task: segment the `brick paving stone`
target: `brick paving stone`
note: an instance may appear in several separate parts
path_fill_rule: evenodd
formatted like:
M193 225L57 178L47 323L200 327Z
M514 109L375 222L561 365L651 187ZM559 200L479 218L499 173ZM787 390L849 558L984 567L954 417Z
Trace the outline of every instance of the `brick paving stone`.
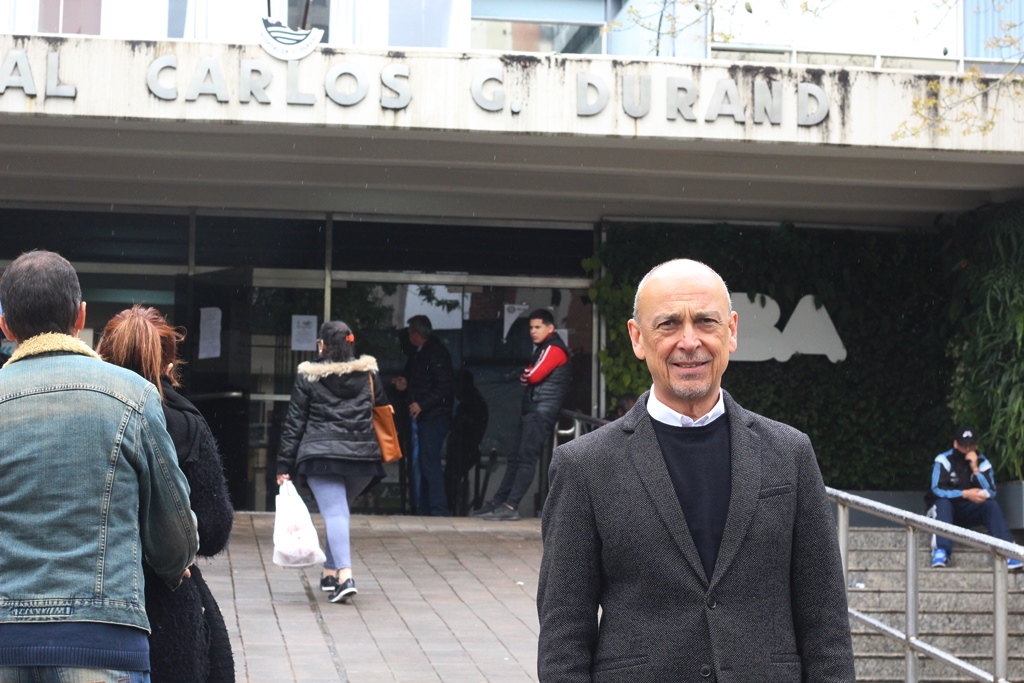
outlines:
M351 525L354 572L359 593L349 605L332 605L319 589L320 568L282 569L272 564L273 515L263 513L238 513L228 551L200 566L225 615L235 655L238 683L337 683L516 683L536 681L536 645L538 630L535 599L541 553L540 520L531 519L500 525L467 518L425 518L409 516L353 516ZM316 514L313 519L323 537L323 522Z

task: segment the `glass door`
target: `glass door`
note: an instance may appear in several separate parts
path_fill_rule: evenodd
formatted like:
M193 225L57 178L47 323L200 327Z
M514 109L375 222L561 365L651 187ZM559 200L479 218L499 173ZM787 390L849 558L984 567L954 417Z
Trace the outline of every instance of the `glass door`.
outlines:
M253 502L249 463L249 412L252 303L252 268L228 268L191 277L180 276L176 298L175 322L184 325L188 332L179 351L183 361L183 382L186 396L202 413L219 445L232 503L238 509L251 509Z
M413 315L427 315L435 333L449 351L456 374L455 412L444 450L449 506L457 514L464 514L496 488L506 460L516 440L523 389L517 379L533 353L526 316L537 307L553 311L557 331L565 337L573 353L574 383L564 407L584 411L590 406L591 306L582 291L531 285L524 279L524 285L485 285L402 282L335 282L332 289L331 318L346 321L355 331L358 353L375 356L395 410L400 433L405 443L406 458L387 467L389 477L355 504L359 512L390 513L412 512L411 430L407 404L391 383L403 370L412 350L406 330L407 322ZM528 494L526 507L539 506L544 493L539 482L547 479L538 475L535 494Z

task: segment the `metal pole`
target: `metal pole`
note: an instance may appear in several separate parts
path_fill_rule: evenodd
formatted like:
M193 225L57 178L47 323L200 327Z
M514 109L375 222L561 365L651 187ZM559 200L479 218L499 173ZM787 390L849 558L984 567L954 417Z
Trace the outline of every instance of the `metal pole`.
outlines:
M1008 571L1006 559L997 554L993 553L994 566L993 570L994 626L994 676L996 680L1006 680L1008 663L1007 618L1008 599L1007 594Z
M302 25L300 27L301 30L305 30L308 28L307 25L309 11L312 0L307 0L305 7L302 21Z
M843 504L837 504L838 530L838 538L845 586L849 587L849 519L850 514L849 507Z
M966 28L965 19L965 4L964 0L957 0L957 30L956 28L957 43L958 72L962 74L965 70L966 45L965 32Z
M906 683L917 683L917 656L911 645L911 641L917 638L918 634L917 549L915 528L908 526L906 540L906 663Z
M189 227L188 260L188 276L193 277L196 273L196 249L197 227L196 210L194 207L189 209Z
M607 414L607 385L604 373L601 371L598 374L598 410L594 413L594 417L600 418ZM598 349L604 349L607 345L607 322L606 318L600 310L598 310ZM607 226L602 222L599 227L599 232L598 236L601 245L607 242ZM606 274L606 269L603 265L597 275L598 279ZM598 368L601 369L599 363Z
M332 294L333 245L333 213L327 213L325 221L325 239L324 243L325 247L324 264L324 313L323 322L328 322L331 318Z
M601 317L596 303L591 301L592 310L591 351L591 415L595 417L602 417L601 400L600 366L599 355L601 342L600 331ZM592 251L597 254L603 240L603 228L601 224L596 224L594 230ZM593 273L592 284L601 277L601 271Z

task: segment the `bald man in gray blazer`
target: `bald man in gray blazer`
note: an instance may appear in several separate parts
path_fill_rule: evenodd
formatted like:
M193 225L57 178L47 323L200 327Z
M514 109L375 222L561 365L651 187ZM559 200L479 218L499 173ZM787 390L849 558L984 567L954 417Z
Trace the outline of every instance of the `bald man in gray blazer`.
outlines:
M801 432L743 409L721 387L721 377L736 346L737 320L721 278L704 264L678 259L658 266L641 281L629 330L636 355L647 362L654 384L625 417L556 449L550 472L550 491L543 510L544 550L538 592L540 627L538 666L541 683L605 682L660 683L675 681L850 683L855 679L846 597L834 522L810 440Z

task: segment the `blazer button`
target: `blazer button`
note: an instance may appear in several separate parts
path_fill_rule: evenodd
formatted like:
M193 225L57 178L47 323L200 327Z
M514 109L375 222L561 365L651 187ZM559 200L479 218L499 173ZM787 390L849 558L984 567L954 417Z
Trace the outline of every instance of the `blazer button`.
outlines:
M702 677L707 678L711 676L712 671L710 666L706 665L702 665L700 669L700 673Z
M713 609L717 606L717 602L715 597L716 596L712 595L707 598L706 604L708 608Z

